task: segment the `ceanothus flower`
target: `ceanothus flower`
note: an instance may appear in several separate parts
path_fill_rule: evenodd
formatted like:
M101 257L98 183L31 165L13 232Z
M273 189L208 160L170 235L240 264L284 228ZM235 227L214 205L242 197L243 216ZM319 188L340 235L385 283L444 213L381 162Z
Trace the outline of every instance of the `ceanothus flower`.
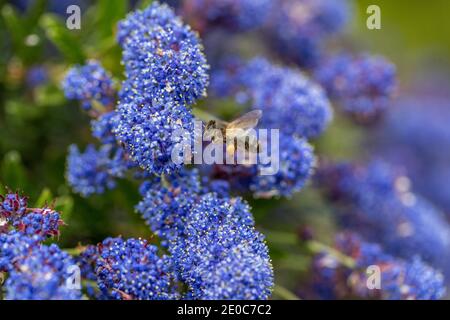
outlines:
M8 278L5 283L6 295L6 299L11 300L76 300L81 299L81 295L80 290L72 288L66 286L66 281L71 275L69 268L75 264L69 255L61 251L55 244L48 246L41 246L32 251L32 253L16 262L16 269L10 272Z
M171 160L173 147L180 141L181 137L175 138L178 131L193 132L193 116L187 105L193 103L204 94L208 83L207 65L202 46L196 33L183 23L168 6L156 2L143 11L138 11L129 15L119 26L118 40L123 49L123 62L125 66L127 80L123 83L120 95L120 102L117 109L118 115L114 130L119 141L123 143L128 154L143 170L159 175L163 173L169 174L182 167Z
M256 109L261 109L263 113L260 127L280 129L285 135L295 135L307 138L313 138L318 136L327 128L333 117L333 111L324 90L317 84L307 78L305 74L295 68L279 66L271 63L266 59L261 57L254 58L247 63L238 57L234 56L226 56L213 70L211 78L211 91L213 96L221 98L234 98L237 103L243 105L250 105Z
M62 84L64 92L67 98L81 101L83 109L87 110L91 110L94 102L98 103L105 107L109 107L114 104L115 96L114 84L111 77L97 61L89 61L86 65L73 67L73 68L69 70Z
M244 31L258 28L264 24L268 19L273 5L276 2L272 0L183 0L182 13L194 27L196 30L203 31L208 28L215 26L224 27L229 30L236 31Z
M184 169L169 176L165 176L163 181L158 177L151 181L147 181L143 183L140 190L143 197L141 201L136 207L137 211L141 213L146 222L154 233L160 237L164 246L168 246L171 241L175 241L180 235L183 235L187 217L201 192L200 177L197 169L189 170Z
M287 135L280 133L278 142L269 137L267 143L260 143L260 152L267 155L272 160L267 162L263 162L260 157L257 164L253 165L225 165L217 164L209 168L205 168L205 173L210 181L209 186L220 189L223 194L227 190L246 193L250 191L255 198L290 197L295 193L301 191L313 174L316 162L316 158L313 152L313 147L308 143L306 139ZM278 152L278 157L274 156Z
M260 126L263 128L273 128L280 129L283 134L290 135L297 135L301 137L310 138L316 137L324 131L332 119L332 110L325 93L320 86L309 80L306 76L296 69L274 65L262 58L255 58L249 62L242 72L244 73L243 84L248 87L252 101L252 107L263 110L263 115Z
M60 217L60 213L48 207L38 208L28 208L27 198L16 193L9 193L4 196L0 195L0 222L1 222L0 231L6 233L12 229L16 230L25 235L38 237L44 240L49 237L58 236L59 234L59 228L63 223Z
M448 124L450 117L450 99L444 97L439 93L432 92L430 95L418 94L399 100L386 115L373 137L374 152L393 163L406 167L409 176L416 191L444 210L446 214L450 214L450 128Z
M369 240L382 244L387 252L399 257L408 258L418 254L424 261L448 274L448 270L450 255L446 254L450 245L450 227L443 214L423 198L411 191L411 184L409 179L384 162L380 161L373 161L366 166L360 166L348 164L335 165L330 168L323 167L319 171L318 178L320 182L326 189L331 198L339 204L339 219L341 224L347 228L356 230Z
M179 105L172 101L165 101L156 99L148 99L144 97L139 97L134 89L129 87L124 83L121 94L124 98L119 105L117 110L118 116L115 126L114 131L118 140L122 142L127 153L141 168L150 173L159 175L164 173L169 174L179 169L183 165L172 162L172 154L175 148L184 138L191 139L191 134L194 129L193 116L190 110L183 105ZM188 137L184 137L187 132Z
M209 87L209 94L217 98L227 98L234 97L235 101L240 104L244 104L247 103L250 97L243 83L245 75L243 72L245 65L245 61L237 56L232 55L223 57L217 64L217 66L212 66L211 77L211 83Z
M119 23L118 40L123 49L123 63L125 67L127 80L138 94L163 101L170 100L182 105L194 103L198 98L205 96L208 83L208 67L198 35L182 22L169 6L155 2L144 10L131 13ZM171 104L168 108L178 107Z
M331 252L324 252L315 256L313 263L313 289L321 298L332 299L340 299L354 297L369 299L398 300L436 300L444 297L446 290L443 275L423 262L418 256L414 256L410 261L396 258L384 252L382 248L377 244L365 242L357 235L349 233L344 233L337 236L335 242L335 250L353 259L354 267L345 266ZM369 266L378 266L380 270L380 282L381 288L377 290L371 290L367 288L368 275L366 271Z
M40 236L44 239L48 237L58 236L60 232L59 231L59 227L64 224L63 220L60 217L60 213L48 207L42 208L35 208L31 209L29 213L24 214L21 218L14 221L13 226L18 230L23 233L27 235L36 235Z
M116 149L109 145L103 145L97 151L93 145L89 145L86 149L84 153L80 152L77 146L71 145L69 149L69 153L67 167L67 179L69 183L75 191L83 196L87 196L96 193L102 193L109 189L115 188L116 183L114 178L122 177L125 171L129 168L129 164L125 159L125 155L123 149Z
M343 110L361 118L373 117L377 115L388 107L397 86L395 66L391 62L380 56L363 55L355 56L348 54L341 54L324 60L316 71L315 74L316 79L322 84L332 98L336 99Z
M21 196L17 193L9 193L5 195L0 195L0 221L7 223L8 221L17 219L24 215L26 211L27 207L27 197Z
M189 291L187 297L191 299L266 299L270 296L273 283L273 273L267 247L261 234L255 230L253 218L248 205L241 198L221 198L212 192L202 196L189 213L185 225L185 235L174 242L171 249L176 267L182 281L187 284Z
M37 246L39 242L43 239L38 235L30 236L26 236L21 232L13 230L6 233L0 233L0 272L7 272L12 270L14 265L14 261L19 257L26 255L34 246Z
M274 152L274 148L278 148L279 158L275 159L276 163L271 163L266 165L262 164L257 164L257 171L259 171L264 167L279 167L278 171L273 174L266 175L256 174L252 177L249 187L255 197L262 197L283 196L288 197L301 190L312 175L315 164L315 158L312 147L306 140L281 134L280 133L279 145L269 147L270 152Z
M7 300L68 300L81 299L81 293L79 289L74 288L67 286L67 280L72 274L71 268L75 264L72 258L66 253L60 250L58 246L54 244L48 246L40 244L41 237L37 236L29 236L17 231L12 231L8 233L0 235L0 270L8 271L8 277L4 285Z
M108 238L98 245L98 257L95 270L98 285L101 291L108 297L113 299L160 300L174 299L178 297L177 293L174 286L174 277L172 269L172 260L167 256L158 257L158 247L149 244L146 240L140 239L129 239L125 240L120 238Z
M268 32L271 42L277 51L282 57L294 62L304 67L313 67L317 65L320 59L325 41L332 36L341 32L349 19L351 9L348 0L280 0L273 14Z
M106 113L102 114L97 118L92 120L91 123L92 135L96 138L100 140L102 144L112 144L116 143L116 138L113 132L115 125L115 121L117 121L117 111L111 111Z

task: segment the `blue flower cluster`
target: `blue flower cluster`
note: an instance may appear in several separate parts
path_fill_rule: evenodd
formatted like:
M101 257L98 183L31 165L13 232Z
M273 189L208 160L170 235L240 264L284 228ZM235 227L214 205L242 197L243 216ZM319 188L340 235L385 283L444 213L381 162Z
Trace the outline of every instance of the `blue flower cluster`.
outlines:
M145 181L141 187L141 192L143 199L136 207L137 211L141 213L143 217L152 230L162 241L162 246L169 246L170 242L176 241L180 235L184 235L186 221L188 214L197 200L196 196L202 192L199 173L197 169L189 170L184 169L169 176L164 176L165 180L161 182L161 178L156 178L152 181Z
M99 258L99 251L97 246L93 245L89 245L84 247L76 247L81 251L79 255L74 256L75 261L80 270L80 275L83 280L85 280L85 292L88 297L98 300L104 300L108 298L103 292L101 292L97 284L97 276L95 272L96 262ZM108 290L106 293L109 294Z
M244 85L245 76L242 71L244 68L246 63L238 56L231 55L222 57L212 69L211 74L211 82L208 93L217 98L233 98L239 104L243 105L249 102L250 97Z
M176 135L177 132L193 132L193 117L189 109L182 105L177 104L170 100L164 101L155 100L151 101L143 97L140 97L136 92L135 97L130 98L133 93L127 91L126 84L122 91L122 96L127 97L123 99L118 107L119 118L116 124L115 130L117 137L125 146L126 151L135 162L143 169L149 173L159 175L164 173L168 174L179 169L181 165L174 163L171 157L174 146L182 140L181 136Z
M69 153L67 163L67 180L74 190L84 196L86 196L97 193L102 193L109 189L115 188L116 183L114 178L122 177L130 165L126 160L124 151L119 148L114 148L109 144L101 146L97 151L93 145L88 145L84 153L80 152L77 146L71 145L69 149Z
M50 237L59 235L59 228L63 223L60 217L59 213L49 208L41 208L37 209L33 209L28 213L22 216L20 220L14 222L14 227L25 234L30 235L38 235L44 237Z
M184 0L182 4L182 15L186 17L190 24L197 30L201 32L212 27L219 26L232 31L246 31L260 27L268 20L272 8L277 1L271 0Z
M62 84L66 97L70 99L80 100L84 109L90 111L95 103L100 104L101 107L110 107L114 104L115 98L114 82L111 77L97 61L89 61L85 66L77 66L69 70Z
M38 236L44 239L50 237L59 235L59 228L63 223L58 212L48 207L40 208L28 208L28 203L27 198L16 193L11 193L4 195L0 195L0 232L8 233L12 228L23 234L31 236Z
M381 161L373 161L366 167L356 166L348 164L338 165L331 168L322 169L318 176L330 195L341 204L342 210L340 214L340 219L343 226L357 230L371 241L381 243L386 251L396 256L407 258L418 255L432 266L443 270L447 276L450 255L446 253L450 243L450 227L442 213L421 197L411 191L411 184L408 178L398 173L386 163Z
M177 240L174 244L172 250L175 264L181 278L189 287L188 297L194 299L267 299L270 295L273 284L273 273L268 252L263 236L254 229L254 222L247 204L240 199L221 198L212 192L202 196L189 213L186 220L185 231L186 236Z
M349 54L340 54L324 60L315 72L316 79L324 86L331 97L337 100L342 109L347 112L361 118L368 118L376 116L388 107L391 99L397 87L395 66L384 58L380 56L363 55L353 56Z
M323 133L333 118L333 111L325 93L321 87L310 80L301 72L294 68L277 66L262 58L255 58L246 63L235 57L226 57L212 75L212 84L211 88L214 95L220 97L234 97L238 103L244 104L248 103L255 109L262 109L263 115L261 126L265 128L280 128L285 135L296 135L307 138L314 138Z
M125 72L130 88L137 90L138 94L147 96L150 100L155 99L163 101L170 100L182 104L192 104L199 98L205 95L209 77L207 72L209 68L203 53L203 49L197 34L181 21L171 8L166 5L155 2L143 11L136 11L128 15L126 19L119 23L118 40L123 49L123 62L125 66Z
M6 230L12 224L19 220L25 213L27 208L27 198L18 194L20 193L11 193L4 195L0 195L0 233L4 229Z
M300 137L311 138L319 136L326 129L332 118L332 110L325 93L320 86L311 81L303 74L299 71L295 69L287 67L281 67L274 65L262 58L255 58L249 62L242 72L244 85L249 89L249 94L252 100L251 105L256 109L261 109L263 112L263 117L261 122L261 126L267 128L274 128L281 129L283 134L290 135L297 135Z
M313 260L313 284L314 290L321 298L332 299L338 299L355 297L362 298L393 300L435 300L444 297L446 290L443 275L426 264L419 257L415 256L410 261L399 259L385 253L379 245L365 242L354 234L344 233L336 236L335 249L353 259L355 265L351 267L343 265L336 256L329 252L320 253ZM367 267L376 265L380 271L380 287L374 290L367 287L368 280Z
M98 258L96 262L95 272L97 277L97 282L100 289L107 298L118 299L158 300L175 299L178 295L175 290L171 259L166 256L159 257L157 253L157 247L149 244L146 240L137 239L107 238L98 247Z
M208 83L208 66L197 34L181 21L168 6L156 2L143 11L135 11L119 24L118 40L123 49L123 61L126 71L126 80L122 85L115 132L119 140L124 144L128 154L145 170L155 174L170 173L180 167L171 161L172 148L178 141L173 140L174 133L182 129L193 132L193 117L188 107L199 98L205 96Z
M447 120L450 116L450 100L433 92L431 95L419 94L398 101L386 116L383 124L378 128L375 136L378 141L383 141L383 144L373 141L375 152L391 162L406 168L416 191L443 209L448 216L450 212L450 131Z
M67 286L66 281L72 276L71 267L76 264L71 257L66 253L60 250L58 246L54 244L48 246L35 243L27 244L26 254L14 256L14 266L8 270L8 278L5 283L6 295L6 299L11 300L74 300L81 299L81 290ZM0 236L0 246L3 248L17 245L14 240L20 242L24 241L24 235L19 235L20 239L11 240L18 234L14 234L7 237ZM5 237L7 241L4 244L3 240Z
M137 208L143 215L152 230L162 238L164 244L172 255L176 270L180 278L190 288L186 296L191 299L265 299L269 297L273 281L273 275L267 249L262 236L255 229L249 206L241 198L231 198L226 194L208 193L208 189L200 187L200 178L196 170L182 172L163 181L155 181L145 184L141 191L146 194Z
M96 138L103 144L116 144L116 138L113 131L117 120L117 114L114 110L100 115L95 119L91 120L92 135Z
M118 143L114 130L118 115L113 109L116 95L111 77L97 61L91 60L85 65L71 68L62 84L67 97L81 100L84 109L88 110L91 117L91 127L93 136L103 144L97 149L92 145L88 145L85 151L81 153L77 146L71 144L69 151L66 176L69 183L76 192L84 196L88 196L97 193L102 193L116 186L116 179L124 176L126 171L134 166L129 157Z
M317 65L321 57L323 49L327 39L332 35L339 33L344 27L349 19L350 13L350 3L346 0L280 0L274 13L269 28L270 40L279 54L279 55L304 67L313 67Z
M278 148L279 156L275 163L271 163L270 166L276 166L280 168L277 173L266 175L254 174L249 182L249 188L253 193L254 197L259 198L282 197L289 197L303 188L313 173L313 169L315 165L316 159L314 155L312 146L303 138L291 137L286 135L280 134L279 144ZM264 167L268 167L268 165L258 164L256 169L259 171ZM271 146L271 152L274 152L274 146Z
M49 237L59 235L59 227L62 223L59 213L46 207L42 208L27 208L27 199L16 194L8 194L1 197L2 201L0 205L2 217L7 217L8 227L1 230L0 235L0 272L8 272L8 277L4 285L6 292L6 299L22 300L67 299L81 299L81 290L65 285L72 275L71 267L76 264L69 255L61 250L54 244L47 246L41 243Z
M271 146L271 142L266 146L269 150L276 147L280 153L278 161L280 171L274 175L261 176L257 174L263 165L259 164L253 168L242 170L234 170L228 177L234 179L233 187L250 188L256 197L289 196L298 191L303 187L312 174L315 163L315 158L312 148L305 139L310 138L315 138L325 131L332 119L333 113L329 102L323 90L299 71L292 68L273 65L264 58L256 58L246 63L235 57L227 57L213 74L212 79L212 92L217 97L234 96L238 103L249 104L255 109L261 109L264 113L259 125L263 128L280 129L279 146ZM229 169L220 168L219 176ZM238 171L243 173L241 180Z

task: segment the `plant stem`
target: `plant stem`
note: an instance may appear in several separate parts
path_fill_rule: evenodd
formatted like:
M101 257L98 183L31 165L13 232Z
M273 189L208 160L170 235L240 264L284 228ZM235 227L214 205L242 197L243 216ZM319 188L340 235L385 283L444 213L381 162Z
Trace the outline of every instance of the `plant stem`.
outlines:
M284 300L301 300L298 296L289 290L284 287L279 285L275 285L273 292L273 294Z
M315 240L304 241L304 247L311 253L316 254L324 252L331 255L343 265L347 267L352 269L355 267L355 263L354 259L329 246ZM268 241L276 244L287 245L295 245L299 244L297 236L293 233L284 232L276 231L269 231L265 230L261 231L267 236Z
M331 255L343 265L351 269L355 268L355 260L352 258L335 249L324 244L314 240L306 241L306 245L309 250L314 253L318 253L325 252Z
M69 248L61 249L66 252L70 255L75 256L80 255L86 248L86 246L78 246L74 248Z

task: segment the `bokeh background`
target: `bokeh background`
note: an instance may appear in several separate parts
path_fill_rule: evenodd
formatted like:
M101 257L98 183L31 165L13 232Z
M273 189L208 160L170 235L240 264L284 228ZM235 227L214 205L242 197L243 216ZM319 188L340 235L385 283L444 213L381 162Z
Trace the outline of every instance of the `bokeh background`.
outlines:
M0 0L0 193L7 188L25 193L36 207L50 202L62 213L66 224L58 241L62 248L72 248L79 244L98 243L108 236L141 237L153 239L152 234L134 208L140 199L137 182L121 180L116 189L85 199L72 192L65 179L67 147L74 143L82 147L95 142L90 131L89 118L79 107L77 102L66 100L59 84L68 68L89 58L96 58L118 79L122 79L122 66L118 63L121 53L113 34L114 26L132 7L146 5L137 1L80 1L83 15L81 31L65 29L65 7L78 1L8 1ZM438 99L443 105L443 120L450 107L450 37L449 2L445 0L422 1L418 0L353 1L353 18L344 35L339 38L339 45L358 51L382 54L391 60L397 67L400 86L397 99L411 98L426 108ZM307 226L323 243L329 243L337 231L332 207L313 187L309 186L289 200L250 200L258 226L267 236L276 274L276 282L294 291L296 284L307 277L311 257L297 246L297 234ZM369 127L359 126L338 113L331 126L323 136L313 142L318 154L332 160L356 160L363 161L375 153L378 145L392 144L391 148L397 148L387 132L388 120ZM382 30L368 30L366 26L366 7L371 4L378 4L382 11ZM446 184L443 180L438 192L423 185L424 194L448 212L449 192L437 195L443 189L450 189L450 178ZM247 56L257 55L259 48L237 40L232 45ZM437 141L429 141L437 153L450 147ZM227 118L233 109L228 105L215 111ZM450 177L450 163L443 163L441 170ZM424 129L435 124L424 121ZM415 110L403 108L403 112L408 113Z

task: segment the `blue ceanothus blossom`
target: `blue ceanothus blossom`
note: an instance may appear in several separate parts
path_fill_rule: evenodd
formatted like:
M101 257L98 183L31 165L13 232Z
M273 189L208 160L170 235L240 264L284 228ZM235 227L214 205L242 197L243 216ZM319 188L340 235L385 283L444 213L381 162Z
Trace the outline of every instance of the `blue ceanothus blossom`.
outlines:
M119 23L118 40L123 49L123 58L126 80L122 83L117 111L118 115L114 131L132 159L148 172L157 174L170 173L181 167L170 160L173 146L180 141L173 141L174 132L184 129L188 132L193 132L193 118L189 105L205 95L209 78L207 65L202 46L196 33L181 21L167 5L156 3L144 10L133 13Z
M58 212L47 207L41 208L28 208L27 199L19 194L10 193L0 197L0 220L2 224L0 231L0 272L7 272L7 279L3 285L6 293L5 298L9 300L72 300L81 298L81 290L68 286L66 281L72 276L71 268L76 264L71 256L59 248L56 244L46 245L42 242L51 237L59 235L59 228L63 223Z
M279 0L277 4L277 10L273 11L266 33L268 35L270 43L278 53L280 57L288 61L292 61L302 67L311 68L317 67L320 63L327 41L330 37L341 33L349 20L351 13L351 8L350 1L346 0Z
M210 28L217 27L225 28L230 31L237 31L241 32L256 29L265 24L269 18L273 7L277 2L273 0L182 0L181 13L197 31L203 32Z
M366 242L357 235L350 233L341 233L336 237L334 249L352 259L354 263L352 267L344 265L336 256L329 252L323 252L315 256L313 262L313 290L320 298L327 299L363 298L368 299L399 300L434 300L444 298L446 290L443 274L428 265L418 256L412 256L409 260L400 259L388 254L378 244ZM371 266L376 266L380 269L381 287L375 290L368 288L368 275L367 268Z
M318 176L320 183L326 190L331 199L337 202L338 215L340 223L345 227L359 232L370 241L374 241L383 245L384 250L396 256L407 258L417 255L432 266L441 270L447 275L450 256L447 252L450 245L450 227L443 214L425 199L412 191L410 181L407 177L385 162L380 160L375 160L365 166L346 163L320 169Z
M364 54L353 56L350 54L340 54L324 59L315 72L316 79L324 86L331 98L335 99L343 110L359 118L368 118L376 116L388 108L397 87L396 70L394 65L386 59L380 56Z
M65 95L69 99L76 100L80 100L84 109L90 111L93 107L93 103L98 103L104 106L109 106L115 102L115 96L114 83L111 77L105 69L96 61L93 60L82 66L75 66L69 70L62 84Z
M160 236L172 255L176 270L181 280L188 285L187 297L193 299L265 299L269 297L273 283L273 274L267 247L261 234L255 230L254 221L247 203L242 198L232 198L226 194L217 194L210 189L201 187L198 170L182 171L163 182L159 180L145 183L141 189L144 198L137 208L155 233Z

